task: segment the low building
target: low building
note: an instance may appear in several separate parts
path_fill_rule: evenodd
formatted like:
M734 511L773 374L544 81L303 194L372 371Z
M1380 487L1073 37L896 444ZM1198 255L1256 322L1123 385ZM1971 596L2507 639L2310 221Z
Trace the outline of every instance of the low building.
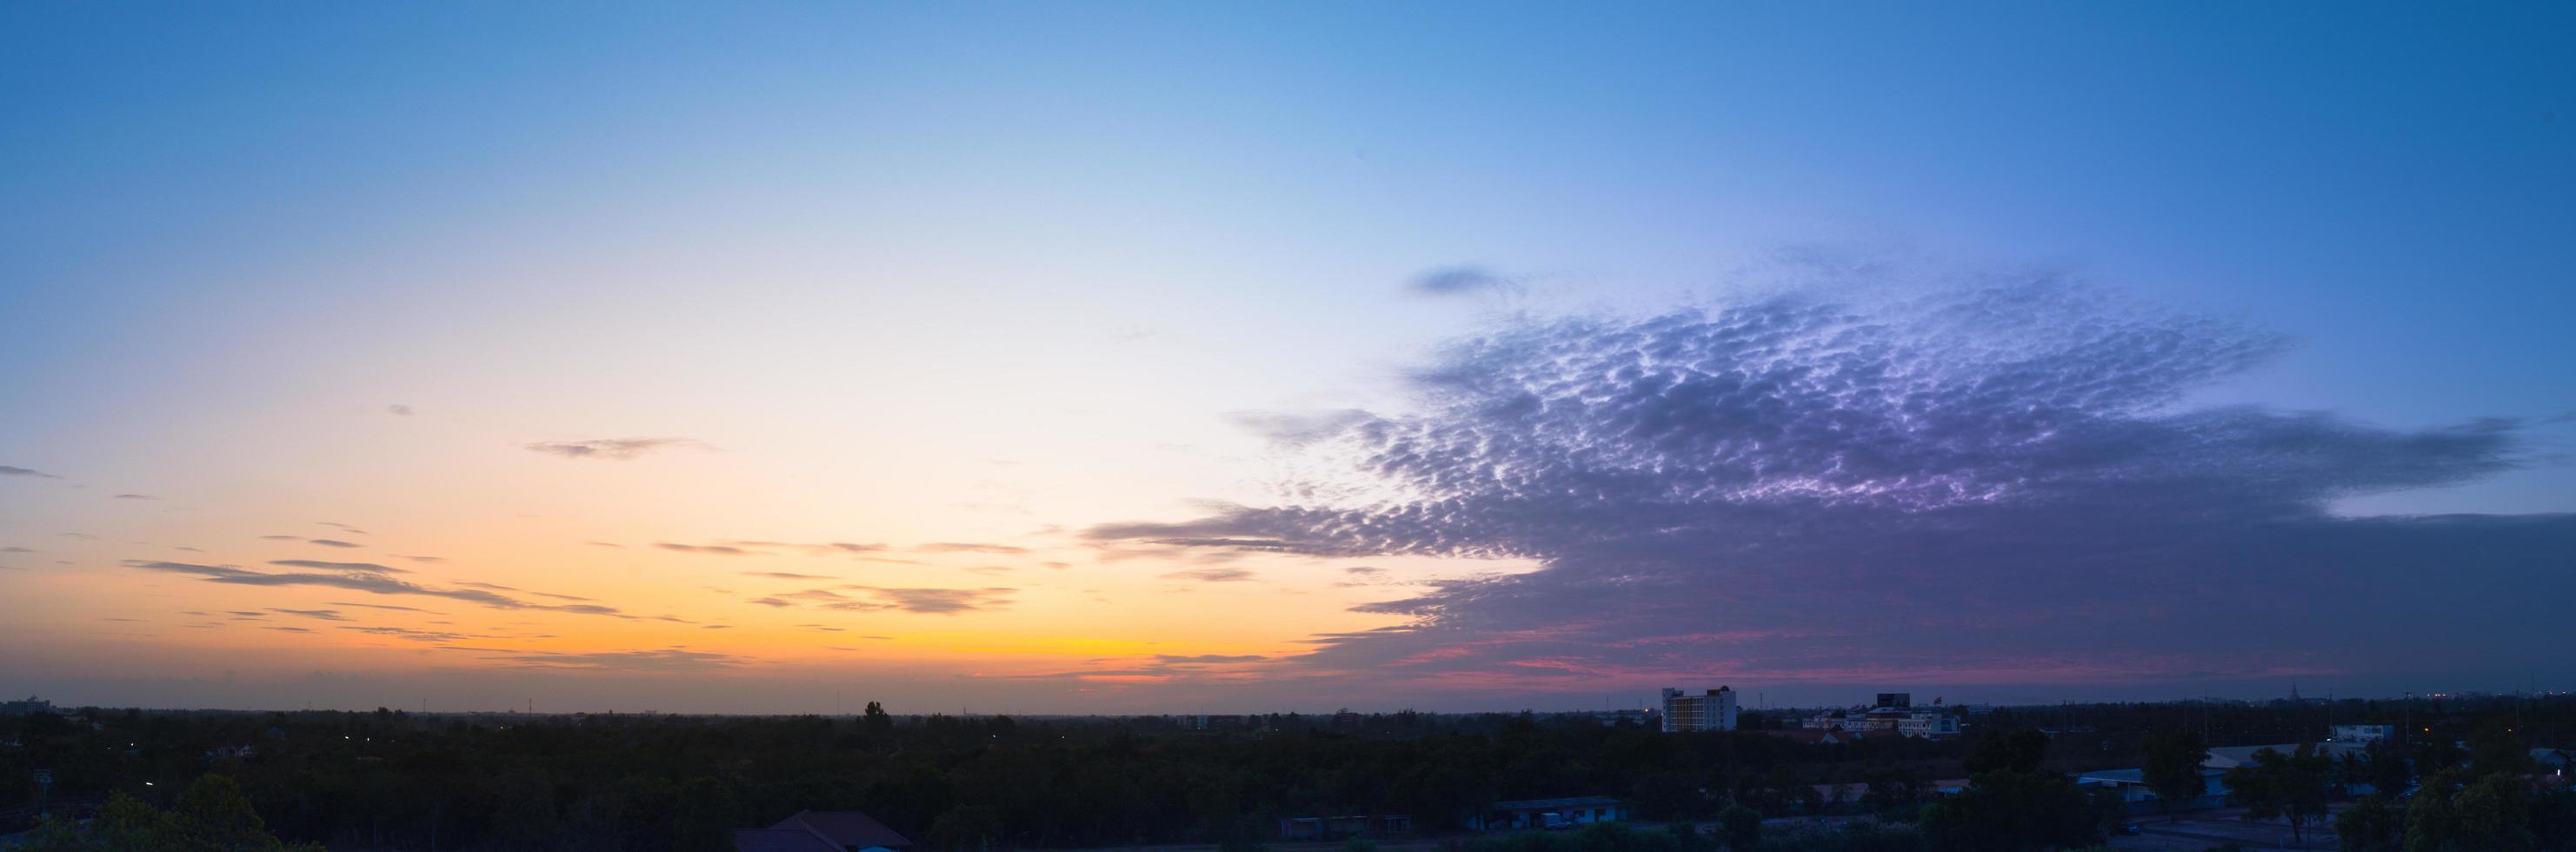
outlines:
M1616 797L1584 796L1546 799L1501 801L1492 803L1464 821L1467 828L1480 831L1530 829L1625 821L1631 816L1627 805Z
M2132 811L2152 810L2162 806L2159 797L2146 786L2142 769L2131 768L2094 771L2078 774L2076 780L2081 786L2110 788L2120 793L2124 804ZM2180 808L2185 809L2216 807L2224 803L2227 789L2223 781L2224 771L2204 767L2201 772L2203 783L2202 793Z
M2363 744L2379 742L2389 739L2394 733L2394 725L2334 725L2332 729L2331 740L2337 742Z
M911 841L863 812L853 811L801 811L765 829L738 829L734 837L736 852L872 852L904 852L913 846Z
M2199 769L2205 783L2202 794L2180 807L2190 809L2220 806L2228 792L2223 780L2227 770L2255 763L2255 754L2268 749L2287 755L2295 753L2300 746L2296 744L2216 747L2209 749L2209 756ZM2144 785L2142 768L2101 770L2079 774L2076 779L2080 785L2114 788L2120 792L2125 803L2134 811L2152 810L2161 807L2158 797ZM2315 751L2331 759L2338 759L2348 753L2362 752L2365 746L2358 743L2330 742L2314 744ZM2355 792L2371 792L2368 784L2355 784Z
M1932 738L1958 735L1961 731L1958 715L1942 705L1939 697L1927 708L1914 708L1909 693L1879 693L1876 705L1824 711L1802 721L1800 727L1807 729L1834 729L1850 731L1891 731L1908 736Z
M2209 749L2210 757L2202 764L2205 769L2223 770L2253 763L2255 753L2268 749L2287 755L2295 754L2301 744L2291 744L2214 747ZM2325 742L2314 744L2315 752L2330 759L2339 759L2347 753L2361 753L2367 750L2359 743Z
M2571 763L2576 763L2576 749L2535 748L2529 750L2529 756L2544 778L2565 779L2569 777L2569 770Z
M1354 815L1333 817L1291 817L1280 820L1278 830L1281 839L1289 841L1318 841L1341 840L1358 837L1393 838L1409 835L1412 829L1410 815Z

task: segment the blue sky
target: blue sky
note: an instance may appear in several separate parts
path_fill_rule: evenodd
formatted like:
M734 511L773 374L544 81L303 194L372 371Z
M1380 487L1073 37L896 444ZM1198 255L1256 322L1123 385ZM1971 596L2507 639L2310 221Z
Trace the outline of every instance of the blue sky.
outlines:
M67 478L0 493L0 539L167 540L355 502L431 541L474 539L492 564L544 559L527 542L625 525L636 540L718 538L713 527L850 525L924 541L1195 515L1204 498L1249 504L1306 486L1311 464L1240 430L1242 411L1403 411L1419 403L1403 377L1445 341L1537 315L1656 312L1825 280L1908 292L2049 275L2288 336L2283 355L2189 387L2191 403L2324 412L2392 430L2439 429L2477 416L2525 417L2515 466L2331 499L2346 514L2576 512L2576 473L2563 460L2576 400L2567 237L2576 227L2576 12L2539 3L2461 10L2390 4L1660 6L1242 4L175 6L28 3L0 9L0 362L0 462ZM584 500L601 481L509 479L549 505L501 508L463 479L483 446L528 465L527 442L668 435L714 448L680 478L724 507ZM101 544L21 566L64 575L39 594L97 596L126 553ZM896 497L833 497L832 477L944 483L936 505L1014 506L1021 513L925 512ZM68 496L73 485L185 501L194 520L116 515ZM1516 282L1487 293L1428 299L1405 282L1465 266ZM540 535L491 532L477 514L578 517ZM434 440L363 418L396 403L449 430ZM1280 650L1289 628L1208 653ZM55 625L50 640L122 655ZM362 468L376 480L360 498L338 476ZM1318 616L1315 631L1358 629L1344 613Z

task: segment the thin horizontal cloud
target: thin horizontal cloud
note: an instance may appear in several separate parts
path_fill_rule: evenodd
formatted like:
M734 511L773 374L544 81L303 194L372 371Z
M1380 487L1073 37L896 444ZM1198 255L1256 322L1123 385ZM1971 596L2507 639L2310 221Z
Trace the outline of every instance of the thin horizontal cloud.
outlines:
M276 566L352 572L383 574L403 574L414 573L409 569L399 568L375 563L361 562L338 562L296 559L274 560L267 563Z
M665 542L658 542L653 545L661 549L677 552L697 554L734 556L751 555L764 555L754 551L731 545L694 545Z
M894 588L859 586L843 586L876 596L882 603L875 608L891 608L912 613L950 615L1006 609L1011 603L1009 596L1018 589L1006 587L992 587L972 589L942 588ZM864 610L871 607L853 602L828 604L826 608Z
M391 554L397 557L416 562L425 563L442 563L446 561L443 557L428 555L415 555Z
M1415 276L1408 284L1408 289L1419 294L1439 296L1518 289L1521 285L1519 280L1494 274L1482 267L1465 265L1433 269Z
M747 576L787 580L834 580L839 578L826 575L822 575L788 572L741 572L742 576Z
M1023 554L1029 552L1025 547L988 543L956 542L939 542L919 545L911 549L921 552L934 553L956 553L960 552L992 554Z
M366 530L362 529L347 524L335 522L324 521L322 522L316 522L318 525L330 527L354 534L365 535L371 534Z
M890 546L879 543L833 542L812 543L766 540L721 540L708 545L688 545L656 544L667 549L723 555L766 555L771 551L793 550L813 555L864 554L887 550Z
M1226 655L1204 654L1202 655L1156 655L1153 659L1162 664L1217 664L1262 662L1271 658L1260 655Z
M61 479L62 477L34 469L8 465L0 465L0 476L40 478L49 479Z
M1255 579L1256 575L1249 570L1229 568L1204 568L1172 572L1161 575L1163 578L1191 580L1206 582L1240 582Z
M412 406L404 404L391 404L386 407L387 413L397 416L403 416L407 417L415 414L415 410Z
M395 626L349 625L338 629L409 641L438 644L483 639L500 638L447 631L427 631Z
M409 606L348 602L336 602L328 602L333 606L363 608L435 614L442 614L437 612Z
M147 501L160 499L152 495L137 493L122 493L114 495L112 499L127 500L143 500Z
M589 653L514 652L502 662L529 668L557 670L621 670L672 672L714 671L738 667L749 661L736 655L689 650L680 646L666 649L597 652Z
M455 600L503 610L539 610L630 619L642 618L608 606L592 604L537 604L478 589L430 587L363 568L332 567L323 569L332 573L267 573L230 566L207 565L151 560L127 560L122 564L134 569L193 575L207 582L231 585L278 587L291 586L325 587L383 595L419 596ZM368 565L364 563L313 563L322 566ZM294 567L302 559L271 563Z
M623 438L564 441L536 442L523 445L528 450L569 459L596 459L622 461L636 458L665 449L678 448L711 449L702 442L686 438Z
M624 545L609 542L599 541L586 541L583 543L589 546L618 549L624 549Z
M318 545L339 548L359 548L363 545L345 541L329 539L308 539L307 543Z
M323 620L336 621L345 621L350 620L335 610L314 609L269 608L270 612L293 615Z

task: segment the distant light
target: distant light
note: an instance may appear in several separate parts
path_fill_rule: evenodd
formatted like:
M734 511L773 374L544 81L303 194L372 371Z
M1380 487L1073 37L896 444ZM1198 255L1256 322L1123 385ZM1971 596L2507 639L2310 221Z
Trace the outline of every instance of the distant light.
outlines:
M155 786L153 782L147 781L142 783L146 786Z

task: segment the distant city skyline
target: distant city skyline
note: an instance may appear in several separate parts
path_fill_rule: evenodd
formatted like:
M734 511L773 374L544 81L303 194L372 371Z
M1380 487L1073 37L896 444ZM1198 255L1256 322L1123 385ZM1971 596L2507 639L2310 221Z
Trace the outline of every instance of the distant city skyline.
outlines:
M2576 9L2362 6L1574 9L1533 4L657 6L464 4L435 7L13 5L0 25L0 505L0 694L102 706L711 712L1090 713L1574 709L1726 684L1752 709L1898 691L1980 703L2425 692L2576 686L2559 610L2576 596L2576 370L2566 238L2576 223Z

